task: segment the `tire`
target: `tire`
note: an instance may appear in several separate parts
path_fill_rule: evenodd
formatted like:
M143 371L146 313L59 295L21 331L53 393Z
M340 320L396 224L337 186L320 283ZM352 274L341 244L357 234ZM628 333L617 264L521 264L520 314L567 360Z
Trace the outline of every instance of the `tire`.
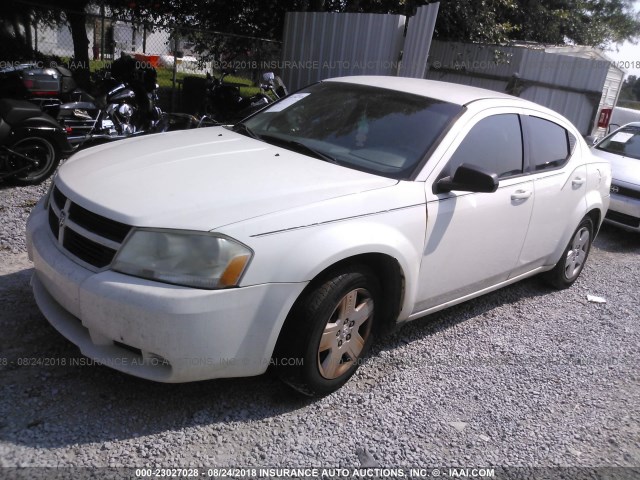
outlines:
M319 396L328 394L340 388L355 372L370 348L374 336L375 306L379 305L380 287L377 278L365 267L352 267L328 276L316 283L297 301L287 319L278 343L274 360L278 374L283 381L298 391L309 396Z
M594 226L592 221L589 217L585 217L578 226L571 238L570 242L565 249L561 258L552 270L544 274L544 279L552 286L558 289L565 289L569 287L576 281L583 269L589 253L593 239Z
M33 185L41 183L45 180L54 172L60 161L60 157L54 145L48 140L42 137L29 137L20 140L9 147L12 150L33 159L38 161L38 165L31 169L25 172L12 177L12 182L19 185ZM24 160L16 160L21 163Z

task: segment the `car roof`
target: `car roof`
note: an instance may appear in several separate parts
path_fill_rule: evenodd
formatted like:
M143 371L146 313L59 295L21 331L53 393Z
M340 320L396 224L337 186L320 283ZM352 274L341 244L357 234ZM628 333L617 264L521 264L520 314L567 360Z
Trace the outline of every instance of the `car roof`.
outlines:
M509 100L521 104L540 108L540 105L506 94L490 90L453 83L422 79L390 76L351 76L327 79L326 81L349 83L365 85L394 90L414 94L463 106L478 100L493 99Z

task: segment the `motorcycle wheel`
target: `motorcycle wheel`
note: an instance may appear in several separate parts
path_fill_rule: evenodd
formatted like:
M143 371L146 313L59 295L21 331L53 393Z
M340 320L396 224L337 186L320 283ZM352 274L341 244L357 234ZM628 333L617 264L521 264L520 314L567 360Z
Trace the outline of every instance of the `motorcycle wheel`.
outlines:
M41 137L29 137L20 140L8 148L14 151L35 160L37 164L27 171L11 177L13 182L19 185L32 185L41 183L51 175L59 164L60 158L53 144L46 139ZM24 160L18 158L17 160L9 160L12 162L23 162Z

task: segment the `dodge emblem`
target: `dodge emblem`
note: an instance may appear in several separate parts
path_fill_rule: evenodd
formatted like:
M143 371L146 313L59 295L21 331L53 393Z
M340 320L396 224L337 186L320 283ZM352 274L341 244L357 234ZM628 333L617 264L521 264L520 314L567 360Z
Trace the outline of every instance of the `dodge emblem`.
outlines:
M59 228L63 228L64 225L66 220L66 213L63 209L60 213L59 222Z

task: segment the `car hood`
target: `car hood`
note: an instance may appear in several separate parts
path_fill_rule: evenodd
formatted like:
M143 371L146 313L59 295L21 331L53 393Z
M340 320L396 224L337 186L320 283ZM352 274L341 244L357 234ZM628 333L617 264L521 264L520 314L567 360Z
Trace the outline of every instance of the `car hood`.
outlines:
M612 171L612 178L615 180L621 181L635 185L640 186L640 160L615 154L593 148L592 153L600 158L606 159L610 162Z
M398 181L335 165L250 138L220 127L215 127L145 136L96 147L77 153L60 168L56 181L57 187L73 201L96 213L127 224L137 226L210 230L233 223L338 197L395 185Z

